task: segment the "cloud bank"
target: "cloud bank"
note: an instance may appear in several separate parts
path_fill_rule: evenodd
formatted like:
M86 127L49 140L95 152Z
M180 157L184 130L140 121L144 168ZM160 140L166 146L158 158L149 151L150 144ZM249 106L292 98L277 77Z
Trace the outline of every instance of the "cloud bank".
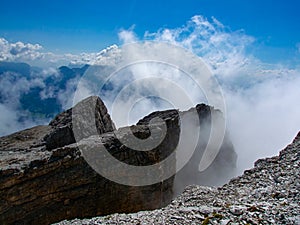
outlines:
M38 44L22 43L24 42L9 43L6 39L2 38L0 38L0 61L15 61L19 60L23 61L28 60L35 60L41 57L42 55L40 51L42 48L42 46Z
M117 45L112 45L98 52L92 53L71 54L71 53L60 54L56 54L52 52L43 51L43 47L39 44L24 43L20 41L14 43L10 42L3 38L0 38L0 61L17 62L25 62L33 66L50 67L58 67L64 65L82 65L86 64L93 65L107 65L113 63L115 58L115 55L118 54L118 49Z
M277 154L283 148L290 143L300 128L300 105L296 103L300 96L300 65L287 66L283 63L269 64L265 63L255 56L251 54L252 49L256 47L256 41L255 37L249 36L242 30L232 31L215 18L209 20L202 16L195 16L183 26L178 28L164 28L154 32L147 31L144 36L139 40L150 40L167 42L188 49L195 54L201 57L218 80L222 88L226 103L227 109L227 125L237 152L239 156L238 161L238 166L239 172L251 167L256 159ZM133 30L127 30L126 37L137 37ZM183 77L182 83L186 82ZM123 38L125 44L127 39Z
M251 166L257 158L274 155L291 141L300 128L300 105L296 103L300 96L300 65L287 66L283 63L267 64L251 53L257 42L255 38L246 34L243 30L232 30L215 18L208 19L198 15L193 17L183 26L176 28L163 28L154 32L146 31L143 38L134 33L134 28L120 31L119 38L124 44L145 40L161 41L182 47L201 57L221 85L227 108L227 126L239 157L238 162L240 171ZM7 131L12 131L14 127L22 128L16 122L19 116L18 108L20 96L24 95L30 88L39 87L43 89L40 94L42 98L46 99L54 96L54 87L48 87L44 82L49 75L55 79L60 79L55 71L55 65L71 64L76 65L90 64L106 67L113 66L118 60L120 53L118 46L113 45L97 53L83 53L78 55L70 54L57 55L50 52L44 52L40 44L10 43L1 37L0 42L0 61L21 61L44 66L43 72L30 74L30 79L18 76L15 81L10 80L9 76L2 74L0 82L1 88L1 99L11 99L9 104L3 100L0 106L1 110L0 124ZM130 76L137 77L146 70L150 73L155 73L162 78L167 74L176 74L176 71L154 66L146 68L141 65L130 71L126 71L111 83L120 88L127 83ZM143 114L147 114L153 110L169 108L170 104L163 101L153 101L153 99L144 99L136 104L129 119L132 123ZM64 108L72 105L72 99L80 77L76 77L69 80L64 88L59 90L55 96ZM193 88L192 83L181 74L177 74L175 81L189 88L190 94L201 100L203 96ZM109 96L115 90L108 88L105 96ZM111 106L113 99L107 97L107 104ZM91 94L87 89L81 97ZM37 121L30 121L31 125ZM16 94L11 93L12 88Z

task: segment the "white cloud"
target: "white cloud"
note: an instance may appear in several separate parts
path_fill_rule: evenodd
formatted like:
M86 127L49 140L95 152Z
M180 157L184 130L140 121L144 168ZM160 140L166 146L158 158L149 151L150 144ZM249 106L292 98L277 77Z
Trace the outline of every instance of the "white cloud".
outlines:
M0 95L1 99L0 108L1 112L0 119L0 136L4 135L33 126L39 124L44 124L48 122L48 119L40 118L35 118L28 112L22 107L21 100L24 95L28 93L31 89L36 88L41 88L42 90L40 93L41 98L44 99L54 96L51 93L52 89L57 87L50 86L45 83L45 79L50 76L57 73L57 71L52 69L48 69L37 72L31 72L28 77L18 73L12 72L5 72L0 75Z
M22 42L18 42L11 44L10 54L14 55L31 54L32 53L42 49L42 46L38 44L31 44L29 43L25 44Z
M239 155L239 165L240 173L246 167L251 167L253 162L258 158L275 155L291 141L300 129L300 105L296 103L300 97L300 89L298 88L300 84L300 71L289 71L284 74L271 71L272 75L267 78L256 83L244 89L240 87L236 90L224 89L227 106L228 118L228 126L234 143Z
M222 28L226 27L218 20L214 17L212 17L213 23L217 26L221 28Z
M127 30L124 29L119 32L118 35L119 39L125 44L136 42L138 39L135 33L133 32L134 26L133 26Z
M16 131L16 127L18 129L19 127L16 122L18 119L17 114L16 116L16 111L8 108L8 107L3 104L0 104L0 112L1 110L0 119L0 124L1 124L0 129L0 133L1 137L2 135L10 133Z
M41 84L37 80L28 81L25 77L22 77L22 75L10 72L6 72L2 74L1 73L0 82L0 92L2 99L5 99L6 103L12 106L18 106L19 104L19 100L21 95L27 92L30 88Z
M23 42L10 43L6 40L4 38L0 38L0 61L19 61L35 60L39 58L43 55L40 51L42 48L42 46L38 44L23 43Z
M73 105L74 96L77 86L81 77L77 76L75 78L68 80L66 86L65 90L59 90L58 95L57 93L57 98L61 105L63 109L67 109L72 107ZM86 97L90 96L89 93L85 93L81 98L80 100L84 99ZM76 103L79 102L78 100Z
M242 29L233 31L215 18L207 19L202 16L194 16L183 26L176 28L163 28L155 32L145 31L143 39L167 42L188 49L202 58L217 78L222 86L227 106L228 124L234 144L239 155L239 163L241 170L252 165L256 159L264 156L277 154L280 149L290 142L300 128L300 107L297 103L300 98L299 88L300 84L300 66L296 64L295 68L289 68L283 64L267 64L250 54L247 50L255 45L255 38L246 34ZM121 49L114 45L97 53L83 53L78 55L70 54L57 55L49 52L42 52L41 46L37 44L11 43L0 37L0 60L17 61L32 61L36 60L47 65L49 61L54 64L61 63L103 65L114 65L119 59ZM2 80L3 87L2 92L6 95L17 101L20 94L26 92L32 85L25 80L21 80L15 84L10 80ZM66 106L71 106L78 77L68 82L66 90L60 90L58 98L61 103ZM0 108L6 113L0 116L0 124L13 120L18 117L14 113L15 107L1 104ZM119 31L119 39L125 43L131 43L139 40L132 27L131 29ZM132 73L134 77L140 71L146 71L159 74L169 74L174 71L164 71L158 67L151 68L136 68ZM139 106L146 113L152 110L153 106L146 99L145 106ZM178 82L189 87L189 82L182 76L178 76ZM121 86L129 81L124 78L115 81L116 86ZM43 93L44 97L51 96L53 92L49 89ZM84 89L80 96L85 96L90 94L89 90ZM191 87L190 91L195 97L199 94ZM13 96L10 92L13 85L17 94ZM34 85L41 85L37 78ZM297 48L300 53L300 45L297 43ZM49 73L45 71L44 78ZM140 115L134 115L135 119Z
M239 155L239 171L252 166L254 161L260 157L271 156L276 154L293 139L300 128L300 105L297 103L300 98L300 93L299 89L300 83L300 66L295 64L295 68L289 68L282 63L272 64L267 64L249 53L247 50L255 46L255 38L246 34L243 30L232 31L215 18L210 21L202 16L195 16L183 26L178 28L166 28L160 29L156 32L145 31L144 39L167 42L188 49L202 58L206 63L213 73L218 79L223 89L227 107L228 115L227 119L233 142ZM297 47L300 50L299 44Z
M0 104L0 132L0 136L6 135L11 133L31 127L32 127L38 124L44 124L50 121L47 120L38 118L33 119L28 117L26 121L21 121L18 119L22 116L24 116L24 112L19 111L5 104Z
M43 47L38 44L24 43L19 41L15 43L9 43L5 38L0 38L0 61L23 62L29 63L30 65L39 66L47 68L52 67L57 67L63 65L70 65L68 64L79 65L87 64L94 65L105 65L112 64L117 59L118 49L117 45L112 45L98 52L92 53L70 54L71 53L61 54L55 54L51 52L47 52L43 51ZM133 37L130 37L129 31L124 31L123 35L121 35L126 41L133 40Z
M120 50L117 45L112 45L96 53L82 53L78 55L66 54L67 58L70 60L70 64L79 65L85 64L94 65L100 65L105 66L110 65L114 65L120 54Z
M186 48L203 58L209 66L214 74L222 74L222 76L229 74L237 73L249 63L250 57L245 55L246 48L250 46L256 39L245 34L242 30L232 31L221 23L216 18L212 18L212 23L203 16L194 16L185 26L172 29L167 28L161 29L155 33L151 33L149 37L149 32L145 32L145 38L151 38L157 41L163 41Z

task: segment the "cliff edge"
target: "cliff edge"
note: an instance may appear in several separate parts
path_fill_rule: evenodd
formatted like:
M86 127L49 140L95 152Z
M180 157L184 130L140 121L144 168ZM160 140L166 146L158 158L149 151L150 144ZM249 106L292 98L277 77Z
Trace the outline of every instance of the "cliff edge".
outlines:
M175 110L156 112L143 119L136 125L116 130L104 104L99 97L92 96L80 102L71 109L65 111L58 115L47 125L34 127L0 138L0 224L48 224L66 219L86 218L114 213L127 213L160 208L169 204L176 194L192 181L190 179L184 180L179 177L195 177L198 183L203 184L215 181L209 177L230 176L229 172L235 171L236 154L228 136L225 137L221 150L212 164L207 171L199 172L193 163L189 164L180 171L178 177L175 176L176 162L176 157L171 157L169 166L161 168L158 164L174 152L179 141L181 128L179 119L181 114L189 115L190 111L182 112ZM120 184L102 176L93 169L84 156L84 151L88 153L95 152L95 163L99 158L105 163L111 156L124 163L140 167L152 165L154 173L159 179L156 183L142 186L135 186ZM166 126L166 133L162 141L152 149L145 151L137 151L123 144L122 139L127 139L129 134L133 133L136 138L143 139L160 132L163 126ZM221 117L221 113L207 105L202 104L191 110L197 111L201 123L210 124L210 113L216 113ZM119 173L116 167L108 163L104 167L105 172L117 179L127 175L125 170ZM205 138L200 138L192 161L199 162L205 143L204 139L210 137L206 134ZM109 154L96 155L97 150L104 146ZM149 123L149 118L160 118L159 123ZM137 176L132 176L133 181L146 178ZM164 174L174 174L163 180Z

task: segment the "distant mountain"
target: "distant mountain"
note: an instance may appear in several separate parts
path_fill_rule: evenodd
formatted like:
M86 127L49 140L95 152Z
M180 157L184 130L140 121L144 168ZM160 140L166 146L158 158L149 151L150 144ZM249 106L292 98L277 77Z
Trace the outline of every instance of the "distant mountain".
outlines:
M21 74L26 77L29 78L30 76L30 72L31 68L30 65L29 65L25 63L6 62L0 62L0 75L6 72L12 72Z
M66 93L71 93L67 89L73 88L67 84L71 81L74 86L76 86L76 82L85 72L89 66L88 64L78 68L72 68L65 66L60 67L56 69L46 69L30 66L29 64L16 62L0 62L0 105L9 109L9 110L17 114L17 121L12 122L24 124L26 120L35 121L39 121L38 124L42 120L48 121L59 112L65 109L62 99ZM5 129L0 123L1 128L1 132L5 134ZM70 96L65 96L66 98L70 98ZM16 130L21 128L16 127Z

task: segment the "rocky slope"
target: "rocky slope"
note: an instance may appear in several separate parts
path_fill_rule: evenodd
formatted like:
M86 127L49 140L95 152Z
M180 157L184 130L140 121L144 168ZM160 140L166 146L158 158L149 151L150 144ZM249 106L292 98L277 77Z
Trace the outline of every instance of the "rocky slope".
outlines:
M218 188L213 187L195 186L188 186L183 193L170 204L164 208L152 211L143 211L131 214L115 214L103 217L98 217L91 219L67 221L63 221L59 223L60 225L73 224L204 224L265 224L300 224L300 137L300 131L293 142L280 152L279 156L275 156L271 158L261 159L255 162L254 168L244 171L244 174L231 180L228 184Z
M176 156L170 157L170 166L160 167L158 163L162 161L176 149L179 139L181 129L179 116L188 117L192 111L197 111L201 124L210 127L210 115L214 113L221 118L221 113L211 107L202 104L186 112L179 112L175 110L157 112L144 118L135 126L127 127L116 130L104 104L99 97L89 97L70 109L56 116L48 126L38 126L0 138L0 224L47 224L67 219L92 217L99 215L105 215L117 212L134 212L142 210L159 208L169 204L174 195L174 188L180 184L178 190L192 181L177 179L172 175L167 179L163 179L165 174L175 174L176 164ZM199 161L208 136L204 132L205 136L200 138L195 152L190 163L181 172L182 177L188 176L195 177L199 183L214 183L208 178L220 176L224 178L234 171L236 156L232 145L228 136L225 137L221 150L212 164L207 170L199 173L194 163ZM156 183L142 186L126 185L117 183L100 175L91 166L99 161L104 163L104 172L109 174L110 178L118 179L128 176L127 171L116 172L120 168L108 163L109 155L126 164L142 167L152 165L155 176L159 179ZM148 151L137 151L126 146L122 142L128 140L131 131L136 138L143 140L150 136L154 139L166 125L166 134L160 144ZM130 177L133 181L142 180L146 182L149 177L137 174ZM97 155L99 149L104 146L109 154ZM89 155L94 161L88 165L85 154ZM160 118L157 123L148 123L153 118Z

